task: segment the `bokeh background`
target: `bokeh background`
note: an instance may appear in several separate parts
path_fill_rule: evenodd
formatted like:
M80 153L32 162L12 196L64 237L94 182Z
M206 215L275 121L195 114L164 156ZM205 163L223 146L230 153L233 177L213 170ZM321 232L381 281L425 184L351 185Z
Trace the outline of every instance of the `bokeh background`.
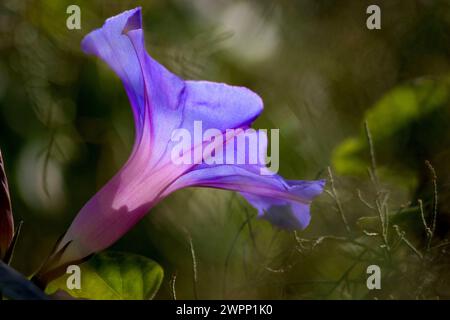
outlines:
M450 260L446 250L450 218L449 149L450 113L450 2L446 0L402 0L368 1L307 0L289 1L186 0L110 1L3 0L0 4L0 141L10 185L15 219L25 221L12 266L28 275L36 270L82 206L122 165L130 153L134 134L131 110L121 83L103 63L80 52L80 41L89 31L102 25L106 18L140 5L143 9L147 48L150 54L174 72L187 79L203 79L249 87L263 98L266 107L255 128L280 128L280 173L289 179L328 178L327 191L312 205L312 223L305 231L295 233L278 230L265 221L254 218L255 210L238 195L219 190L193 189L178 191L161 203L111 249L142 254L160 263L165 271L165 279L156 299L172 299L174 287L177 298L362 299L373 298L450 299ZM382 289L369 291L366 285L366 267L372 264L380 265L382 272ZM368 30L366 8L371 4L379 5L382 12L382 30ZM72 3L81 7L81 30L68 30L66 9ZM366 119L370 128L376 160L375 176L370 177L370 148L363 124ZM431 226L436 211L437 218L433 237L429 242L423 220ZM429 160L436 174L436 179L424 160ZM423 216L418 205L418 199L423 200ZM331 186L328 166L334 179Z

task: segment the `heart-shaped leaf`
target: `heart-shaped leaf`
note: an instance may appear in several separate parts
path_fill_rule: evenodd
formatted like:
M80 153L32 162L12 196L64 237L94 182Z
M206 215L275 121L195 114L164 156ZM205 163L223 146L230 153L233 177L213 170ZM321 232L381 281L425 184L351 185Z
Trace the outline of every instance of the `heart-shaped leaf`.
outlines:
M75 288L69 289L68 285L72 281L70 277L76 277L76 271L68 273L49 283L46 292L51 294L59 290L64 290L73 297L98 300L143 300L152 299L158 290L163 278L163 270L161 266L152 260L142 256L134 254L117 252L104 252L94 256L90 259L80 265L80 289Z

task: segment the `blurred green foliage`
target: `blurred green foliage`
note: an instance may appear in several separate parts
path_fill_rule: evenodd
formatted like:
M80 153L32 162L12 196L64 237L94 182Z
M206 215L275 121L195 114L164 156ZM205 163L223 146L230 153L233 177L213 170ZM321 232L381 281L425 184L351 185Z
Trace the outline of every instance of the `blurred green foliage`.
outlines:
M405 184L411 189L417 188L417 173L425 160L433 158L436 153L447 150L450 145L448 137L450 114L450 82L448 78L442 79L420 79L411 84L398 86L384 96L372 107L368 109L364 116L370 128L378 153L385 156L381 162L387 165L379 169L384 171L384 178ZM351 175L366 174L369 163L369 148L363 128L360 136L347 139L335 149L333 164L339 174Z
M4 0L0 5L0 141L10 185L15 219L25 221L12 266L29 275L36 270L83 204L112 176L128 157L133 142L133 121L127 98L120 82L104 64L81 53L80 42L85 34L101 25L106 18L133 7L142 5L148 52L171 70L185 78L211 80L246 86L260 94L265 103L265 110L255 127L280 129L281 174L287 178L306 179L326 177L327 167L332 166L337 193L322 196L313 204L311 225L305 231L294 234L275 229L265 221L253 219L254 210L238 196L224 191L192 189L178 192L163 201L128 234L115 245L113 249L141 254L158 262L165 269L165 279L156 298L172 298L174 289L178 298L214 298L346 298L450 298L449 260L445 250L450 218L449 145L450 3L446 0L426 1L420 0L348 1L326 0L279 1L257 0L227 1L189 0L107 1ZM365 173L370 163L370 152L362 124L366 119L371 128L380 183L376 185ZM418 203L419 198L423 200L425 218L430 221L435 205L440 210L432 247L428 248ZM369 291L366 286L366 266L379 263L383 273L382 290ZM379 4L382 11L382 30L369 31L365 26L367 5ZM378 204L384 217L404 212L416 212L405 221L392 220L400 227L399 234L393 226L368 228L379 221ZM66 9L72 3L81 7L81 30L68 30ZM433 183L424 160L429 160L436 170L439 199L437 206L433 198ZM347 219L351 234L347 232L336 209L336 198ZM195 256L197 279L194 283L192 250ZM421 252L421 259L401 236Z

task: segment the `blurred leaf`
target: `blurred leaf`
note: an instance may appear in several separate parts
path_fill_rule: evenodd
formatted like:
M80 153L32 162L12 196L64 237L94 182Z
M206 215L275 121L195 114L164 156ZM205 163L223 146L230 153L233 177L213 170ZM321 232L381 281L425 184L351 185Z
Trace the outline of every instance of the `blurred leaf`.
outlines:
M3 158L0 150L0 259L4 258L13 238L14 230L14 226L12 214L10 195L9 190L8 183L4 167Z
M70 274L66 274L51 282L48 286L46 292L50 294L62 289L74 297L98 300L100 299L113 300L141 300L152 299L160 287L163 277L163 270L160 265L148 258L134 254L117 252L104 252L96 255L86 262L80 265L81 271L81 289L68 289L66 283Z
M371 131L380 171L383 176L391 180L414 187L416 183L415 170L423 164L423 160L431 157L441 148L448 134L448 127L450 99L450 78L436 79L421 79L409 84L398 86L385 95L371 108L367 111L364 118L368 123ZM333 164L337 173L343 175L366 175L369 164L369 152L367 140L364 132L361 128L360 134L346 140L334 150Z
M389 213L389 222L391 226L396 224L399 225L417 226L419 228L423 228L421 220L420 211L418 207L410 207L402 210ZM381 232L381 225L379 216L370 216L362 217L357 220L357 226L362 230L370 232Z
M35 285L21 274L15 270L4 263L0 261L0 294L10 299L21 300L46 300L50 298Z

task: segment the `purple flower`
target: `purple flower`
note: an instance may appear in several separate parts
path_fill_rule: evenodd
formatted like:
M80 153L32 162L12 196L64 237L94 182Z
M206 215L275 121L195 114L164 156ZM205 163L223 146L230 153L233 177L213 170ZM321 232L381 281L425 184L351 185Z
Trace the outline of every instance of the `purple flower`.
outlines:
M5 258L5 254L6 254L11 244L13 238L14 232L14 223L12 213L10 197L7 179L4 166L2 155L0 150L0 209L0 261Z
M288 229L304 229L310 221L310 204L313 198L322 192L325 181L299 181L285 180L277 175L261 175L262 164L212 164L198 163L198 158L191 164L174 164L171 158L171 151L174 146L171 136L174 130L182 128L192 133L194 121L202 121L203 129L218 128L223 134L228 129L237 129L235 135L241 134L262 112L263 106L260 97L246 88L205 81L185 81L173 74L147 54L145 49L140 7L108 19L103 27L88 34L81 44L86 53L96 55L109 65L122 81L131 104L135 123L135 142L131 156L118 173L82 208L58 246L59 252L64 247L63 262L77 260L108 247L126 233L158 202L178 189L195 186L225 189L239 192L258 210L259 216L267 219L275 225ZM193 146L194 158L201 143ZM265 153L267 146L263 144L259 151ZM263 135L262 142L267 141ZM227 144L228 139L221 142Z

